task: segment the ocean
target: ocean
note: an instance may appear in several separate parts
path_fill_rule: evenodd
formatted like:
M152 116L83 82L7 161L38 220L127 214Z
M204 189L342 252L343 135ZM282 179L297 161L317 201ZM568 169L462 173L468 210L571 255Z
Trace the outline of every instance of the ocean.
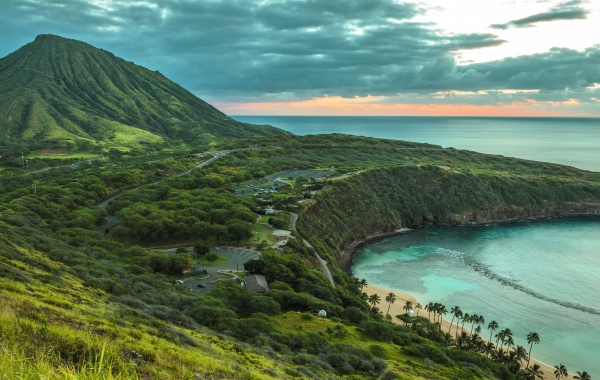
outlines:
M486 327L490 320L496 320L502 329L512 329L515 344L529 348L526 339L528 332L538 332L541 342L533 347L532 356L552 366L562 363L571 371L587 371L593 377L600 377L600 281L600 217L565 217L541 221L527 221L499 225L432 228L418 230L372 243L357 251L353 259L352 271L355 277L364 278L371 284L408 293L414 296L424 305L430 302L441 302L449 310L456 305L469 314L484 315L486 322L482 329L482 337L487 340L490 332Z
M231 116L236 120L249 123L271 125L299 135L337 133L435 144L441 146L540 161L558 163L593 171L600 171L600 118L566 118L512 117L508 118L492 117L365 117L281 116Z
M458 304L463 311L485 316L486 322L481 336L488 337L487 323L493 319L503 328L511 328L516 344L529 348L526 337L529 332L538 332L541 342L533 347L532 356L552 366L563 363L570 372L587 371L593 378L600 377L600 231L600 217L563 217L553 219L484 226L428 228L374 242L360 249L354 257L352 269L354 277L364 278L372 285L413 294L424 306L429 302L441 302L449 309ZM340 133L436 144L442 146L540 161L557 163L600 172L600 118L504 118L482 117L314 117L234 116L236 120L257 124L269 124L299 135L331 133ZM552 378L554 373L546 373L545 378Z

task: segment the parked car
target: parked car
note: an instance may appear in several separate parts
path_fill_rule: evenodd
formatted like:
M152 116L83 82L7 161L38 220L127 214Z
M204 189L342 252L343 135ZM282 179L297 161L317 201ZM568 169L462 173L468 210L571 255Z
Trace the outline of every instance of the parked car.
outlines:
M205 288L205 285L203 284L198 284L197 287L201 288Z

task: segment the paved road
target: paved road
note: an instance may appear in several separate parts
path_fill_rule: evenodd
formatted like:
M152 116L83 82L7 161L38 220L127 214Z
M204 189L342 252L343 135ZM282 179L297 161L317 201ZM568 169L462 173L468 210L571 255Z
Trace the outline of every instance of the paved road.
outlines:
M326 277L327 277L331 284L334 288L336 287L334 279L328 266L327 267L328 262L320 257L320 256L312 246L309 242L304 239L302 239L306 247L312 249L321 267L322 271Z
M108 223L98 228L97 229L98 232L103 234L118 224L119 222L118 218L114 216L110 215L105 217L105 218L108 222Z
M298 215L294 213L290 212L290 229L293 231L297 230L296 229L296 224L298 219Z
M254 259L259 257L256 252L246 249L234 247L218 247L210 250L213 252L228 259L227 263L220 265L201 267L208 271L209 277L204 279L199 279L196 277L192 276L184 280L184 285L189 287L198 293L205 293L210 291L215 288L216 284L214 281L219 278L232 278L232 276L226 273L230 271L235 272L235 271L244 269L244 264L249 260ZM169 249L164 251L170 254L174 254L175 249ZM193 254L193 248L188 248L188 253ZM199 284L204 285L204 288L198 287Z

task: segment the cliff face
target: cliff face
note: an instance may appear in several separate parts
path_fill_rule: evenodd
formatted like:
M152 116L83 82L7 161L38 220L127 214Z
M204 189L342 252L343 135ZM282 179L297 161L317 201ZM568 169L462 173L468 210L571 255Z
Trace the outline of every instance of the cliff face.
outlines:
M317 242L322 242L320 253L347 270L353 252L360 243L378 236L393 234L404 228L416 228L427 225L451 225L502 222L528 218L537 218L571 214L600 214L600 183L594 180L581 180L582 176L564 177L557 181L556 176L513 176L464 173L454 173L429 167L408 168L404 167L367 172L337 185L333 190L316 197L316 202L305 211L298 224L304 235L314 237Z
M553 216L573 214L587 214L589 215L596 214L600 215L600 203L571 203L550 204L542 206L519 207L513 206L496 207L489 209L485 209L469 211L461 214L451 214L441 223L450 225L463 224L475 224L496 222L500 222L530 218L550 217Z

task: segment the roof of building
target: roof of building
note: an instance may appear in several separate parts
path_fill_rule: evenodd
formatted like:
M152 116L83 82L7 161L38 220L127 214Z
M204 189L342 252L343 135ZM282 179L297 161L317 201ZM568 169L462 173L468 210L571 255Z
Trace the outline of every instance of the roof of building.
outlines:
M244 280L247 289L253 292L262 293L268 291L269 289L267 281L265 277L261 275L252 275L250 276L246 276Z

